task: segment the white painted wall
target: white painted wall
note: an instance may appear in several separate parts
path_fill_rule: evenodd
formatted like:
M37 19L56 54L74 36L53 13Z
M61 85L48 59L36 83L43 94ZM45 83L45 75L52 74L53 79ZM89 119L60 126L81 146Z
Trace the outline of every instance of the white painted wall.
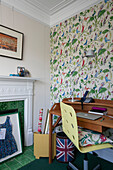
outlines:
M18 60L2 57L0 55L0 75L4 75L7 76L11 73L17 73L17 66L22 66L29 70L31 74L31 77L38 78L40 78L40 81L36 81L34 85L34 99L33 118L33 130L35 131L37 130L39 109L43 108L44 109L44 113L46 113L47 108L51 107L50 106L50 99L49 82L50 70L49 63L50 59L49 54L49 37L50 29L49 27L30 18L16 11L15 10L3 5L0 5L0 24L11 28L21 32L24 33L24 41L23 56L23 60Z

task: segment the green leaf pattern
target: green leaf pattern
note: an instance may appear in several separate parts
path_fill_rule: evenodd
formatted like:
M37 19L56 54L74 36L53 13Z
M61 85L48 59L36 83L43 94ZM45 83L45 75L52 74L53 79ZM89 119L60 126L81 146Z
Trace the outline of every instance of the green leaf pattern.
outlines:
M113 6L112 8L113 3L112 0L108 0L106 4L103 0L102 2L94 6L89 9L82 12L62 22L57 25L52 27L50 33L50 76L51 82L50 86L51 100L51 106L53 103L62 101L63 98L67 97L71 97L73 91L74 97L82 97L86 90L89 90L89 96L95 98L102 99L106 99L113 100ZM85 53L90 49L94 49L95 57L91 58L86 58Z

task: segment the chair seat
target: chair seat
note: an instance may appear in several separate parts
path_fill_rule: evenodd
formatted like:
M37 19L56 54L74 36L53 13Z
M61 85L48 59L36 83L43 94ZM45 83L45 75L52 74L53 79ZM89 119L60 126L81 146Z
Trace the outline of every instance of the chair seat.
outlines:
M81 153L85 153L97 150L108 148L113 147L113 145L106 143L105 144L101 144L95 145L84 147L79 147L79 150Z
M107 143L111 143L112 145L113 141L104 135L104 134L90 130L79 127L78 128L78 132L79 142L80 146L88 146L100 144Z

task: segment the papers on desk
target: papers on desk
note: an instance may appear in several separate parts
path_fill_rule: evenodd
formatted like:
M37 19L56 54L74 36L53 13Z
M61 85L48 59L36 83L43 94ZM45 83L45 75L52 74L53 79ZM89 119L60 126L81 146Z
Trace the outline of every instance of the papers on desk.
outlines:
M87 112L90 113L100 115L106 115L107 113L107 111L104 112L99 110L100 111L95 110L91 110Z
M92 110L88 111L88 113L90 113L100 115L106 115L107 113L107 108L96 107L92 107Z

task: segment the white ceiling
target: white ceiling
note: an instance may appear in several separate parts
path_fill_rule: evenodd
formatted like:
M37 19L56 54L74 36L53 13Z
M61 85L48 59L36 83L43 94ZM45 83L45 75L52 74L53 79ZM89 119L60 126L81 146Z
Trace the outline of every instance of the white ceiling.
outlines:
M38 21L39 21L50 26L50 27L64 20L73 16L78 13L79 13L84 10L87 9L92 6L98 3L103 0L1 0L1 3L5 5L7 5L15 10L16 10L37 20Z
M26 2L32 5L37 8L39 8L43 11L49 15L53 15L55 13L59 11L63 8L64 8L69 5L73 3L74 1L78 1L76 0L25 0Z

